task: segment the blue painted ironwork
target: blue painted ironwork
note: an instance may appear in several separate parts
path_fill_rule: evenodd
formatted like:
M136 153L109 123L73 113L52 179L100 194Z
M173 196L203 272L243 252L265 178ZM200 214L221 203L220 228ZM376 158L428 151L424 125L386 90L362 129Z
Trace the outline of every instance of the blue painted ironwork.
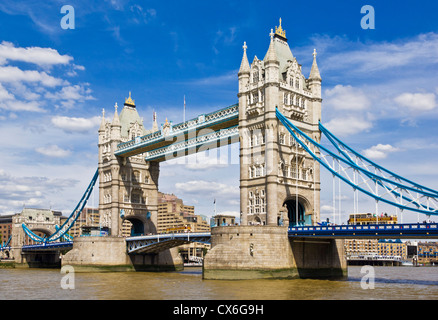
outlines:
M346 159L355 164L354 157L369 164L364 167L369 167L371 166L377 169L390 175L391 178L397 179L401 182L409 183L413 188L422 189L432 194L438 195L438 191L421 185L417 183L403 177L379 165L371 160L360 154L351 148L334 135L326 128L319 121L319 129L330 141ZM352 155L347 154L351 153Z
M183 141L178 139L178 137L187 135L190 132L195 132L207 128L225 129L237 124L238 118L238 104L236 104L207 114L198 115L198 117L175 125L169 125L169 133L162 130L157 131L141 137L119 144L114 154L118 156L130 156L143 153L147 151L151 151L157 149L156 146L160 146L163 147L173 143L173 138L177 137L176 142Z
M53 242L58 240L61 238L65 237L68 232L72 227L82 212L92 192L98 177L98 171L97 169L91 181L78 204L77 205L70 215L62 225L61 227L57 228L55 232L47 238L43 238L39 236L34 233L23 223L22 225L23 229L28 236L33 240L37 242Z
M414 238L418 239L427 238L438 238L438 224L434 223L427 224L425 223L416 223L414 224L383 224L361 225L345 225L323 226L314 226L292 227L288 228L288 234L290 238L302 237L327 238L377 238L381 239L394 238Z
M62 239L65 241L73 241L73 237L70 234L66 233L62 236ZM57 231L61 228L60 227L56 225L55 227Z
M178 157L183 156L191 152L196 153L198 148L202 147L204 150L211 148L218 147L218 142L223 141L230 139L235 142L239 141L239 134L238 125L223 129L203 135L198 136L190 139L186 139L182 141L173 143L170 145L152 150L144 153L145 159L146 161L150 161L165 158L169 158L173 159Z
M12 235L11 234L5 244L4 242L1 246L0 244L0 251L3 250L11 248L9 246L9 245L12 238Z
M62 249L64 250L71 249L73 246L73 241L66 241L64 242L57 242L49 243L45 242L40 244L28 245L26 245L22 247L22 251L26 252L27 251L53 251Z
M437 191L431 192L422 188L418 188L419 184L407 185L384 176L379 175L370 171L358 165L343 152L343 156L339 156L329 150L308 136L294 125L290 120L285 117L276 108L276 113L277 117L303 149L307 151L312 157L335 176L351 186L354 190L358 190L373 198L377 201L381 201L404 210L412 211L429 215L438 215L438 211L435 207L438 203L438 198ZM367 185L368 190L362 187L361 184L351 179L347 172L348 170L352 170L361 176L363 183ZM384 193L379 194L377 190L374 191L368 184L368 180L377 186L383 187ZM334 164L329 163L326 157L330 157L342 167L342 170L337 171ZM314 151L317 148L322 156L319 156L308 147L313 144ZM384 197L390 194L394 199L388 199ZM331 135L329 140L333 141L333 135ZM337 150L342 152L337 145ZM387 173L390 171L385 169Z

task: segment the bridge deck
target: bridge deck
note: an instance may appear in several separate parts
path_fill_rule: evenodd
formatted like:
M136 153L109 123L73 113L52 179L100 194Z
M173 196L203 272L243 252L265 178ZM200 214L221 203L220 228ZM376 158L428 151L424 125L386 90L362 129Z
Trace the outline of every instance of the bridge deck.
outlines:
M302 237L325 238L356 238L379 239L406 238L412 238L416 239L427 238L438 238L438 224L433 223L431 224L417 223L415 224L396 224L374 225L357 225L323 226L314 226L292 227L288 229L289 237Z
M132 254L141 253L154 253L162 251L173 247L192 242L210 243L211 233L207 232L208 233L187 233L167 234L163 234L142 236L132 237L126 238L127 247L128 253Z
M73 246L73 241L69 241L65 242L60 242L44 243L32 245L26 245L22 247L22 251L26 252L27 251L53 251L65 249L71 249Z
M287 232L290 239L298 238L353 239L417 239L438 238L438 223L417 223L413 224L360 225L311 226L290 227ZM127 250L128 254L144 253L155 253L184 244L192 242L210 243L211 237L211 232L204 233L193 233L161 234L130 237L126 238ZM53 251L65 249L71 249L73 245L73 240L66 242L59 242L22 246L22 251Z

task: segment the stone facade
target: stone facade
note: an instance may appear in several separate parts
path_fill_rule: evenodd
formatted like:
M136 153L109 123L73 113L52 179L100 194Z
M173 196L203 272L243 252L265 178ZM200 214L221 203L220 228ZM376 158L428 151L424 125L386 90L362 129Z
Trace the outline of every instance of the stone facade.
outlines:
M136 109L134 102L129 95L119 116L116 103L114 116L112 122L107 122L103 114L101 125L99 129L99 201L100 225L109 228L111 236L122 236L122 224L124 220L128 220L132 223L133 232L137 234L156 233L158 205L157 203L158 191L159 164L155 162L146 162L141 154L127 158L119 158L115 156L114 152L119 144L158 130L155 120L151 131L147 131L143 126L143 122Z
M245 42L243 57L238 75L239 83L239 94L240 166L241 225L256 224L269 225L312 224L320 220L320 171L319 164L299 146L276 117L276 108L299 128L318 142L320 138L318 123L321 118L321 79L316 62L316 52L308 79L303 75L301 68L289 47L286 35L280 24L275 33L271 30L269 48L263 60L259 60L256 55L250 66L246 53L247 47Z
M177 249L175 248L156 254L140 255L128 255L126 249L126 242L124 238L118 237L80 237L75 239L73 249L66 253L62 258L62 265L69 265L73 266L76 272L87 272L100 271L98 272L131 271L143 270L150 271L163 271L167 270L174 271L183 269L183 263Z
M212 248L204 258L203 279L301 278L344 278L347 274L347 267L342 240L331 240L317 241L298 239L289 240L287 227L293 225L313 225L320 221L320 168L318 163L296 143L284 126L277 120L276 108L300 129L315 140L320 141L319 121L321 120L321 79L316 61L316 50L313 54L313 62L308 79L303 75L301 68L290 49L280 19L280 24L275 33L271 30L269 48L263 60L259 60L256 56L250 66L246 53L247 47L245 42L243 57L238 74L239 88L240 176L240 198L241 226L212 228L211 241Z
M347 274L347 265L344 253L343 240L333 240L315 241L303 239L288 240L287 227L269 226L230 226L213 228L211 236L212 248L204 258L203 279L218 280L277 278L345 278Z

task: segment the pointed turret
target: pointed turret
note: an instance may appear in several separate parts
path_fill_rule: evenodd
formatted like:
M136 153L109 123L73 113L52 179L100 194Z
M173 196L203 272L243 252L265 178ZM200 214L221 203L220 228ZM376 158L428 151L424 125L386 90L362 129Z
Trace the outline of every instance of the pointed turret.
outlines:
M246 50L247 48L246 43L245 41L243 47L244 51L240 67L239 72L238 74L240 75L244 73L250 73L250 67L249 62L247 56Z
M278 60L275 48L274 41L274 33L272 28L271 30L270 36L271 38L270 45L264 59L265 62L269 62L274 61L278 63Z
M112 126L120 126L120 121L117 110L118 108L117 102L116 102L114 107L115 109L114 118L113 116Z
M276 83L279 81L280 71L279 72L280 63L277 57L275 45L274 34L273 29L271 29L270 37L271 39L269 48L266 54L264 59L265 71L265 79L266 83Z
M159 130L157 122L157 116L155 111L153 114L153 121L152 132L155 132Z
M100 132L105 131L105 127L106 123L105 118L105 111L106 110L102 109L102 118L100 126L98 131Z
M309 80L317 80L321 81L322 80L320 74L317 64L316 59L317 52L316 54L316 49L314 49L313 56L313 62L310 73L309 78Z
M246 42L244 42L243 49L244 51L242 59L240 68L238 73L239 85L239 92L240 92L245 89L249 82L250 74L250 67L247 56L246 52L247 46L246 47Z

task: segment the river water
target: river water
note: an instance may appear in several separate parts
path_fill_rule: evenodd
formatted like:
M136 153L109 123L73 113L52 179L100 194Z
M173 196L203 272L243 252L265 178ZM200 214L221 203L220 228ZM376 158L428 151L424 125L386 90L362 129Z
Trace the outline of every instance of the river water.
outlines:
M340 281L302 279L290 280L254 280L232 281L202 280L201 268L187 268L181 272L153 273L142 272L110 273L71 273L68 282L59 269L0 269L0 300L50 300L54 299L71 300L215 300L353 300L377 299L382 300L431 300L438 299L438 267L373 267L372 272L364 270L359 266L350 266L348 280ZM374 283L365 277L374 279ZM70 286L71 290L63 288Z

